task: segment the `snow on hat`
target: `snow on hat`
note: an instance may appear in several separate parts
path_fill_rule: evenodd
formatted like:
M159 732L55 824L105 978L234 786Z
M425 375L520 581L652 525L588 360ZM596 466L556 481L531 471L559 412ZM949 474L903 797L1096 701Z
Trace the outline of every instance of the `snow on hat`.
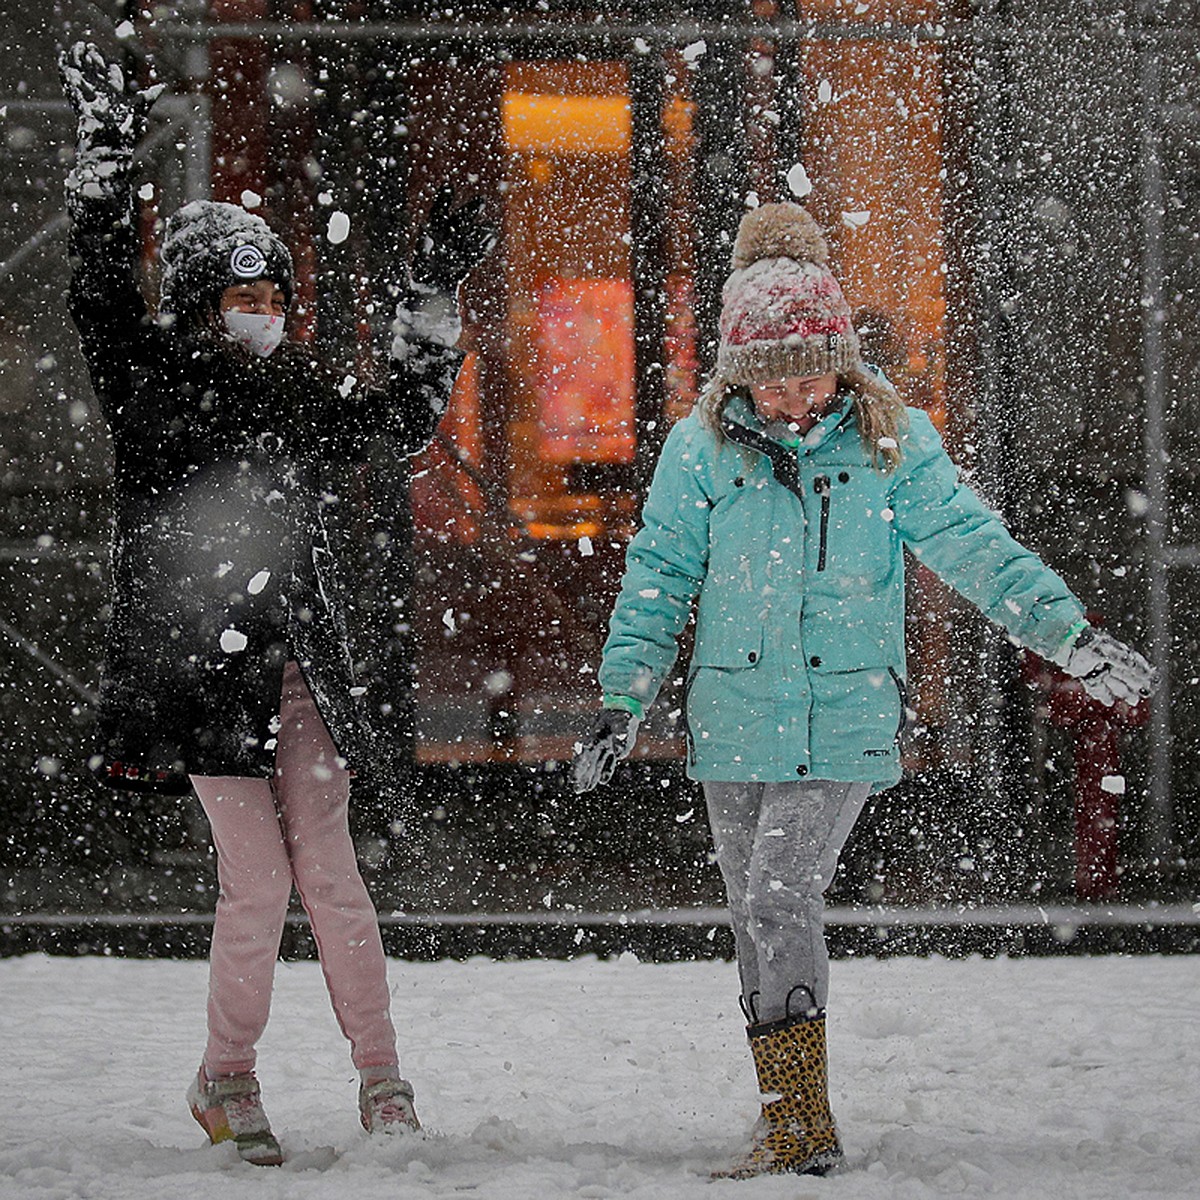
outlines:
M825 374L856 375L862 370L858 337L853 327L849 305L828 266L829 250L814 218L800 205L789 202L764 205L745 214L739 226L732 256L733 271L724 287L716 372L728 385L741 386L784 378Z
M201 200L184 205L168 219L161 249L162 272L160 288L160 306L163 312L180 313L217 299L226 288L263 279L270 280L283 289L286 305L292 303L293 265L289 249L262 218L230 203Z

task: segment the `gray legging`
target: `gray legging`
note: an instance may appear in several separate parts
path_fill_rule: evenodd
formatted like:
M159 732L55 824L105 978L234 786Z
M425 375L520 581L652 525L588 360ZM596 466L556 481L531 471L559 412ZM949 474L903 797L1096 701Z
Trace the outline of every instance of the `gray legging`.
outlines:
M868 797L870 784L816 780L800 782L766 783L704 782L704 789L717 858L729 899L744 1004L753 1023L770 1022L814 1007L825 1009L828 993L828 960L823 931L824 893L832 879L839 854Z

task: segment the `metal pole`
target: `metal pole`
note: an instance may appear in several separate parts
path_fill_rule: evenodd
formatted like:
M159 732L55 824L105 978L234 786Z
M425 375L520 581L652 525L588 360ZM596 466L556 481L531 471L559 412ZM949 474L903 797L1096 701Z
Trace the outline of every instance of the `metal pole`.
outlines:
M278 43L355 42L398 42L450 46L470 43L562 45L566 43L607 44L645 42L656 48L688 45L697 41L743 43L754 36L833 40L942 40L961 27L961 23L886 23L775 19L755 19L739 13L723 18L666 22L559 22L436 22L425 20L297 22L261 21L195 23L184 20L155 21L151 26L156 37L184 42L226 38L264 38ZM713 0L706 0L706 7L711 9Z
M662 116L666 67L660 53L632 56L628 62L632 112L630 215L632 233L631 274L633 282L637 401L637 487L642 493L647 488L664 439L666 301L665 288L668 265L665 260L665 188L666 168Z
M95 706L99 701L98 694L77 680L64 668L8 622L0 618L0 632L7 636L20 649L44 667L90 705Z
M186 42L182 58L183 74L190 94L186 98L189 107L181 115L188 129L187 148L184 160L183 190L185 202L211 197L211 98L203 91L211 72L210 44L207 38ZM195 20L206 23L207 0L187 0L179 6L182 16L194 15Z
M738 14L727 19L627 22L478 22L413 20L302 22L258 21L197 23L171 19L150 22L157 39L198 42L218 38L264 38L278 43L355 42L424 43L447 51L466 44L522 45L603 44L642 41L658 47L682 46L701 40L711 43L729 42L741 44L754 37L826 41L933 41L975 37L1014 42L1033 40L1075 44L1082 40L1126 40L1129 29L1106 21L1011 22L993 25L973 19L907 23L893 20L885 23L792 19L758 19ZM1200 40L1200 30L1177 27L1158 31L1161 37L1190 44Z
M1139 42L1141 89L1141 200L1143 228L1142 271L1142 367L1145 411L1145 486L1147 499L1145 564L1148 577L1148 650L1161 681L1152 704L1149 731L1149 800L1144 842L1148 867L1161 875L1171 842L1172 818L1171 770L1169 565L1165 547L1168 494L1163 326L1165 316L1163 227L1164 199L1162 164L1162 92L1159 40L1144 31Z
M183 174L184 202L211 198L211 101L209 96L199 91L186 98L190 101L188 111L184 119L188 131Z
M67 213L58 213L53 216L7 259L0 263L0 283L12 274L45 243L59 234L68 224Z
M1007 252L1011 202L1004 179L1004 166L1011 154L1012 121L1008 103L1011 93L1011 75L1006 57L1008 44L991 21L999 19L997 0L986 0L972 45L979 116L973 127L981 220L971 239L975 267L978 413L971 435L978 449L977 477L988 501L1008 516L1008 449L1005 434L1010 417L1011 400L1006 367L1015 330L1002 311L1012 291ZM1006 709L1011 695L1011 663L994 631L986 632L976 652L981 682L973 742L979 780L993 796L1008 797L1022 775L1011 749Z

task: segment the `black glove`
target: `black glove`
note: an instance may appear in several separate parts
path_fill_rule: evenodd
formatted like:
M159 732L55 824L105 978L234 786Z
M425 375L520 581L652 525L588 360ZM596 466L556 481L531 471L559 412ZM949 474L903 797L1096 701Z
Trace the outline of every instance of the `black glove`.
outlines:
M150 109L165 87L160 84L144 89L127 80L120 64L108 61L95 44L79 41L60 54L58 66L64 93L76 115L77 121L76 165L68 180L68 188L99 195L111 192L116 179L128 170L138 143L145 134Z
M587 734L577 746L573 766L574 789L577 794L588 792L609 781L615 770L617 763L627 757L633 749L639 718L624 710L605 708L598 714Z
M497 241L497 232L479 219L485 203L482 199L469 200L457 208L453 207L454 195L452 187L445 186L440 189L432 205L424 228L418 233L411 266L412 281L417 292L442 292L453 296L461 282L492 249Z

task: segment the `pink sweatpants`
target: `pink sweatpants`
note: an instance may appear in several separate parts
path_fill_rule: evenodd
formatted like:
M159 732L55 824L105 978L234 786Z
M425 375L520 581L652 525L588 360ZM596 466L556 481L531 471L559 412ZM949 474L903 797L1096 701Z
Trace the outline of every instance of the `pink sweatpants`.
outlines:
M335 1015L349 1043L356 1068L397 1065L395 1035L390 1016L386 965L375 910L360 874L348 825L349 773L338 764L336 750L298 665L288 661L283 682L274 779L196 776L191 779L211 826L216 851L220 891L211 946L207 1046L203 1061L209 1077L253 1070L256 1044L267 1024L276 962L293 884L309 917Z

